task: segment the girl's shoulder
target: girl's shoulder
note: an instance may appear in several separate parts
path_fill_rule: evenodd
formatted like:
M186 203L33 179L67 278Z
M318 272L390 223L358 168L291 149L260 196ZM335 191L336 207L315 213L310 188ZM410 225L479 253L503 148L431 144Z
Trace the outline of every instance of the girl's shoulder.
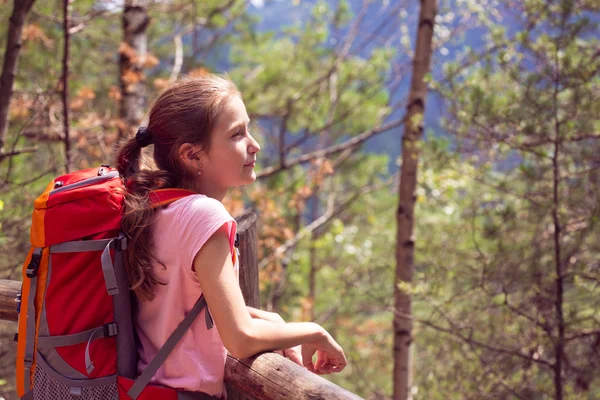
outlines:
M221 202L215 199L202 194L194 194L178 200L171 205L175 210L180 218L184 219L195 218L215 218L220 219L224 217L232 218Z

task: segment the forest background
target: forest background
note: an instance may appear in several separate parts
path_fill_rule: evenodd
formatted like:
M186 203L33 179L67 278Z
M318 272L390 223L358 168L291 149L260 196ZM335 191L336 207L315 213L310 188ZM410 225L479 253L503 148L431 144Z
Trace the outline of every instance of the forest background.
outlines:
M252 121L251 130L263 147L257 162L257 183L231 191L224 203L234 217L250 209L258 214L261 308L278 312L288 321L314 321L323 325L344 348L350 365L341 373L326 378L367 399L595 399L600 398L600 223L600 2L596 0L387 0L383 1L105 0L0 0L0 48L4 54L0 96L0 278L20 280L20 268L29 246L28 238L33 201L53 177L70 170L114 162L114 143L138 129L154 97L182 75L227 72L242 92ZM418 164L410 278L398 281L395 251L402 144L407 122L424 128L410 152ZM0 396L14 399L14 323L0 325ZM393 350L398 318L411 322L409 387L398 391ZM421 7L436 4L430 68L413 62ZM407 119L412 77L420 67L429 90L423 119ZM399 310L395 302L399 292L411 301L410 313ZM22 42L15 55L13 43Z

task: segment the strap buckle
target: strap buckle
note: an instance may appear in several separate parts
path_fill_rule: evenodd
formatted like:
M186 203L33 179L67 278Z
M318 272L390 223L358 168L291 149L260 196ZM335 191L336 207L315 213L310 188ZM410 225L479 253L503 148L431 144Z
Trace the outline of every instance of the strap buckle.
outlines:
M119 250L123 251L127 249L127 238L124 233L120 232L118 237L113 239L112 242L113 249Z
M104 335L104 337L112 337L118 335L119 331L118 330L118 326L116 322L114 322L103 325Z
M26 276L29 278L33 278L37 276L38 271L40 264L42 256L41 253L33 253L32 256L31 260L26 270Z
M123 251L127 249L127 239L125 235L126 234L120 233L118 239L118 248Z

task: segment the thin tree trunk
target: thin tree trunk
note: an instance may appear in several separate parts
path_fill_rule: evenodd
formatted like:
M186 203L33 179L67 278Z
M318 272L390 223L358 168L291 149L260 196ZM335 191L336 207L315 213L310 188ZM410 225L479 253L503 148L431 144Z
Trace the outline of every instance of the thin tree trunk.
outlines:
M13 86L18 59L21 48L21 39L23 27L27 16L32 7L34 0L15 0L8 27L6 48L1 76L0 77L0 154L2 153L5 141L5 135L8 129L8 115L10 102L13 91Z
M552 213L554 229L554 246L555 270L556 278L555 282L556 288L556 297L555 301L556 317L558 336L555 340L555 353L554 374L555 400L562 400L564 395L563 380L563 370L565 339L564 300L564 270L561 252L561 234L562 228L559 216L559 181L560 177L559 164L559 154L561 147L560 122L558 117L559 109L558 98L560 91L560 67L558 55L560 40L557 40L557 47L555 52L554 91L553 99L555 136L554 139L554 153L552 158L553 184L553 204Z
M414 239L413 234L419 148L423 130L423 122L427 89L424 77L429 72L432 49L432 38L437 7L436 0L421 0L421 3L411 86L405 121L405 128L402 143L402 161L399 194L399 205L397 211L397 245L396 252L397 266L394 290L395 301L394 334L394 400L404 400L409 398L411 389L410 362L410 345L412 341L412 321L411 294L399 288L400 283L411 283L413 278L414 264Z
M146 30L150 20L147 11L147 2L142 0L126 0L122 19L124 39L120 49L120 73L121 103L120 112L121 124L119 128L119 138L124 138L133 134L143 119L146 106L146 97L145 78L143 71L147 53L147 41Z
M63 86L62 97L64 116L63 128L64 130L65 158L65 168L67 173L71 172L72 166L70 139L70 131L69 108L68 97L69 99L69 88L68 84L69 72L69 62L70 54L69 50L70 44L70 17L69 13L70 9L70 0L63 0L63 18L64 40L63 69L62 84Z
M316 302L316 277L318 268L316 264L317 260L316 254L316 250L314 246L314 242L316 239L314 230L310 235L309 256L309 263L310 267L309 278L309 294L308 298L309 302L308 318L307 321L315 321L315 314L314 310ZM313 221L318 218L318 213L319 197L315 187L315 192L311 197L313 205L312 204L311 220Z

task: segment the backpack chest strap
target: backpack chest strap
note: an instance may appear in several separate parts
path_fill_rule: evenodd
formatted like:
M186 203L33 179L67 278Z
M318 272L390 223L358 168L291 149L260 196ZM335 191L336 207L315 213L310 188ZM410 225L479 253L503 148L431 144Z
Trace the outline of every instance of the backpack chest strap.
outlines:
M97 251L104 250L109 244L118 249L125 250L127 247L127 239L122 235L117 238L113 238L96 240L86 240L66 242L54 245L50 247L50 253L67 253L78 252Z
M67 335L51 336L38 336L38 348L51 348L68 346L91 341L101 338L112 337L118 335L118 329L117 324L113 322L114 323L109 323L97 328L93 328L82 332Z

